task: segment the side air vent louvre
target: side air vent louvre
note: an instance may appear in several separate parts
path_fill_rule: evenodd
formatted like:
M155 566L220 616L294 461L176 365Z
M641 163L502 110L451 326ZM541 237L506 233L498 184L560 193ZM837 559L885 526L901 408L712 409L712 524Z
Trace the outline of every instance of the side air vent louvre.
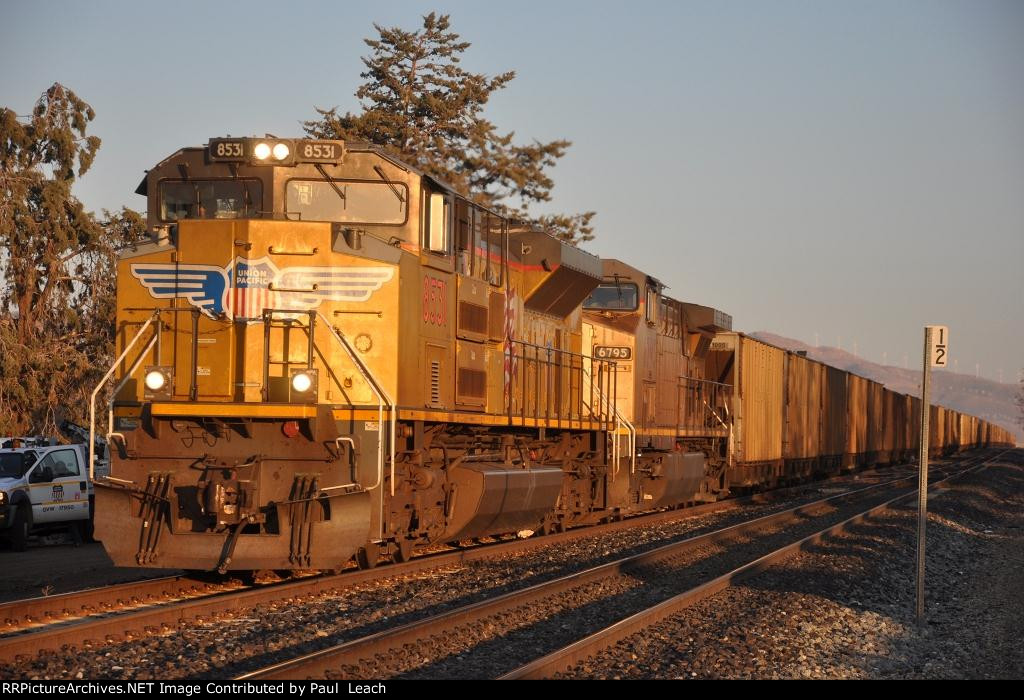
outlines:
M433 406L441 406L441 365L440 361L434 360L430 362L430 401Z

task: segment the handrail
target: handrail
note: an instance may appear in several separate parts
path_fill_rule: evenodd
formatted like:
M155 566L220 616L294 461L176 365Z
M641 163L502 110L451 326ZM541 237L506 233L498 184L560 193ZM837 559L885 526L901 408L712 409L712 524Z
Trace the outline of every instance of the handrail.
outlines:
M725 422L717 413L708 403L706 399L702 399L702 402L709 412L724 428L728 428L728 426Z
M156 333L136 359L128 371L114 389L109 400L107 405L108 411L108 424L107 431L108 435L113 433L114 427L114 402L117 395L138 368L142 361L153 347L157 344L160 338L161 326L158 325ZM159 358L160 352L158 347L157 356Z
M355 442L353 438L349 436L340 436L334 439L335 445L338 450L340 456L341 450L341 443L347 443L350 448L350 454L355 453ZM331 490L346 489L354 487L363 488L358 483L352 482L351 483L321 488L320 491L325 492Z
M613 434L613 481L619 470L619 440L618 436L621 426L625 424L629 437L629 448L631 468L630 473L635 473L636 443L636 430L632 423L621 414L613 401L608 401L599 387L594 387L592 375L584 368L583 373L591 384L592 389L597 392L600 402L608 405L612 410L616 423L615 430Z
M95 452L95 403L98 393L107 382L142 335L159 315L159 310L150 316L111 366L93 391L90 398L90 425L89 448L89 472L90 480L94 480Z
M377 482L365 490L371 490L382 485L384 461L384 406L387 405L390 415L391 429L389 443L390 460L391 496L395 495L395 435L397 431L397 413L395 404L367 367L358 357L355 351L349 344L341 332L337 329L318 310L317 315L340 346L344 349L367 383L378 397L378 477Z
M599 363L601 367L614 367L614 362L560 348L539 345L521 340L507 340L504 352L507 361L523 367L520 373L509 369L507 393L505 400L508 419L531 417L528 413L530 407L527 400L529 393L533 395L533 418L556 419L573 421L573 402L578 399L580 408L584 407L590 411L592 419L611 422L611 410L592 406L595 398L606 399L603 391L598 398L592 390L589 403L584 396L582 380L587 373L586 364ZM560 392L564 387L564 379L556 379L555 375L562 377L562 372L568 372L570 379L568 388L570 405L567 414L563 413L562 401L556 401L554 407L551 400L552 382L563 382L560 386L554 387ZM513 410L517 387L522 390L522 403L518 412ZM533 387L527 386L529 367L534 367ZM576 389L572 384L572 377L580 377L579 395L575 394ZM545 383L543 388L540 383L543 374ZM544 405L540 406L542 393L544 397ZM582 413L576 420L584 420ZM614 373L609 372L609 377L614 378ZM591 387L596 387L591 380Z
M705 379L694 377L685 376L680 378L691 382L695 382L704 384L708 384L721 387L732 388L733 384L726 383L722 382L717 382L713 380Z

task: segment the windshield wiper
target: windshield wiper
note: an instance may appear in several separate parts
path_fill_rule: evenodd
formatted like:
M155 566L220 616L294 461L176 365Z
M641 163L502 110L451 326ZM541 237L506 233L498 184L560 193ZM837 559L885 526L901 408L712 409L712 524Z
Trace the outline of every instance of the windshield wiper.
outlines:
M399 189L391 182L387 178L381 167L376 165L372 168L388 186L398 199L401 204L405 204L405 199Z
M341 200L347 205L347 198L343 191L338 186L335 181L326 171L321 163L314 164L316 168L329 184Z

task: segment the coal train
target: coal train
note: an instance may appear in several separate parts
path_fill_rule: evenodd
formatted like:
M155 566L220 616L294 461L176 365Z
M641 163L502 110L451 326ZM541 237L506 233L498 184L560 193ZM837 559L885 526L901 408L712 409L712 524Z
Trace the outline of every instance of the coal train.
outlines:
M92 429L111 444L111 474L96 479L95 532L117 565L229 571L336 570L354 560L366 568L386 559L405 561L417 547L505 533L555 531L650 510L718 499L737 489L763 488L820 474L904 459L915 450L919 400L733 331L731 316L718 309L671 298L660 280L621 261L601 259L546 233L511 221L371 144L325 140L228 137L180 150L150 170L136 192L147 197L149 240L123 253L118 264L116 361L93 395ZM984 421L933 405L933 453L1009 442L1008 433Z

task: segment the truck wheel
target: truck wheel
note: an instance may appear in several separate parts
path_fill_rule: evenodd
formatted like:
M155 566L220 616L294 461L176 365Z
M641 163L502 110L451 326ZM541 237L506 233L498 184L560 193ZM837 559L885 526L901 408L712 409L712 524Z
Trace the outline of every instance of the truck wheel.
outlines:
M70 533L74 547L80 547L83 541L84 529L84 521L74 521L70 527Z
M82 522L82 531L83 541L87 543L92 543L97 541L94 538L94 523L92 519Z
M16 511L10 531L10 540L14 551L22 552L26 550L30 526L28 515L24 507L19 507Z

